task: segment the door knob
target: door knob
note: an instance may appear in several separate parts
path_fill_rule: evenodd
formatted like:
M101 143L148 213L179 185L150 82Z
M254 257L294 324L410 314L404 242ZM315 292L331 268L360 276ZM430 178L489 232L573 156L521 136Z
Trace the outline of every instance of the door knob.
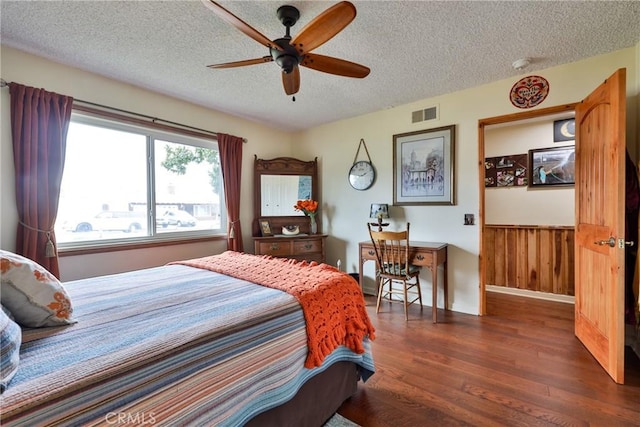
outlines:
M595 241L594 244L602 246L607 245L611 247L615 247L616 243L616 239L612 236L607 240L603 240Z
M608 240L603 240L595 241L594 244L602 246L607 245L611 247L615 247L616 245L616 240L614 237L610 237ZM623 248L626 246L631 247L635 245L635 242L631 241L626 241L623 239L618 239L617 241L618 245L618 248Z

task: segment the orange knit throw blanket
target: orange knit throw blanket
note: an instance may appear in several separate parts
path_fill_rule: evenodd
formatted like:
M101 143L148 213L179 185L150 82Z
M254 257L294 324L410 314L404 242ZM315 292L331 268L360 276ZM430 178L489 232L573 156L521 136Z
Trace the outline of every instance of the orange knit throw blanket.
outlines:
M306 323L308 351L305 367L312 368L321 365L326 356L339 346L344 345L359 355L365 351L362 342L365 336L374 339L374 328L367 314L363 297L358 283L350 276L327 264L310 263L267 256L259 256L230 251L218 255L170 263L185 265L209 270L287 292L296 297L302 307Z

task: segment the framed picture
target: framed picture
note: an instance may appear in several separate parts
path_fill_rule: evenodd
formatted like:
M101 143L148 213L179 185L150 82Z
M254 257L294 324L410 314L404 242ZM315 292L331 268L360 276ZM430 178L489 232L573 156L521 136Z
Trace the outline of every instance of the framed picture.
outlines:
M527 169L527 153L520 154L485 158L485 188L498 187L506 187L521 186L526 187L528 178Z
M265 236L269 236L273 235L270 224L268 220L261 219L260 221L259 219L261 233L263 237Z
M529 187L569 186L575 184L575 146L565 146L556 148L536 149L529 150Z
M464 214L464 225L474 225L474 214Z
M455 156L455 125L443 127L393 135L393 205L455 205Z
M560 120L554 121L554 142L575 141L575 118L570 119Z

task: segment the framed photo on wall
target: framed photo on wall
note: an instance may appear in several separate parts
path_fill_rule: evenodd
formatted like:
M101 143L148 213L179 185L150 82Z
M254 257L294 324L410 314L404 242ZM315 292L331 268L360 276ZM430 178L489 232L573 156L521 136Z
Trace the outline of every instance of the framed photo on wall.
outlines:
M485 188L498 187L508 187L521 186L526 187L528 178L527 169L527 161L528 163L527 153L520 154L485 158Z
M570 118L572 119L567 119L554 121L553 125L554 129L554 142L558 142L575 141L575 118Z
M555 148L535 149L529 150L529 187L571 186L575 184L575 146L564 146Z
M455 205L455 125L443 127L393 135L393 205Z

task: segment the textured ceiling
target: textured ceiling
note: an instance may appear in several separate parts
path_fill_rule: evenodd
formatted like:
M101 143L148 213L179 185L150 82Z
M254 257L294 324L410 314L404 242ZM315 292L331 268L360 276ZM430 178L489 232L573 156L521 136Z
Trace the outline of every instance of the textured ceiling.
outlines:
M352 79L301 68L301 87L294 101L284 94L279 68L274 62L231 69L210 70L206 65L261 57L268 54L267 49L224 22L198 1L19 1L0 0L1 42L6 45L62 63L285 130L299 130L511 77L545 68L636 45L640 39L640 1L516 1L500 2L478 1L354 1L358 15L348 27L313 52L364 64L372 69L366 79ZM291 31L294 36L305 24L336 2L334 1L220 1L222 5L270 39L282 38L286 30L276 17L276 9L283 4L292 4L301 10L301 18ZM512 62L523 57L532 58L532 64L521 73L511 67Z

